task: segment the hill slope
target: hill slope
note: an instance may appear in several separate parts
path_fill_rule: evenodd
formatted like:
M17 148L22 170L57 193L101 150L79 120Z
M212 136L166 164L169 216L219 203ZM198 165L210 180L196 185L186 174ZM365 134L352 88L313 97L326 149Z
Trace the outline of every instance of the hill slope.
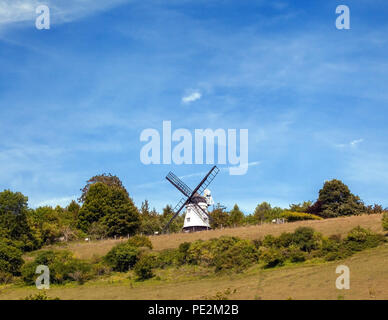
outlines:
M315 221L304 221L291 223L287 223L282 225L270 224L232 228L219 229L188 234L182 233L166 235L151 236L150 238L153 244L154 250L161 250L169 248L177 248L181 242L191 242L199 239L206 240L223 236L234 236L246 239L259 239L269 234L275 235L279 235L283 232L291 232L301 226L307 226L311 227L325 235L329 235L338 234L345 235L353 228L359 225L365 228L368 228L375 232L382 232L381 219L381 214L367 215L346 217ZM101 256L106 254L111 248L123 240L113 240L93 241L89 243L83 242L70 243L63 246L63 248L73 251L78 258L89 259L94 256Z

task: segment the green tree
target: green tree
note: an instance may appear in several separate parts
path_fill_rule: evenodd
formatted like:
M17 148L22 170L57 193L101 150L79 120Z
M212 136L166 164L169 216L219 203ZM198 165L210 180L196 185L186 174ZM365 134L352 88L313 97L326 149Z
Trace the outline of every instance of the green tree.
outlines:
M237 204L236 203L231 211L230 210L229 217L230 225L237 226L242 225L242 224L244 220L244 215L242 211L241 212Z
M262 222L268 219L268 218L271 214L272 208L270 204L266 202L262 202L262 203L257 205L257 207L256 207L253 215L257 223Z
M109 186L101 182L97 182L90 186L90 187L82 207L79 212L78 219L78 227L86 233L93 222L100 222L105 226L107 235L109 236L122 235L133 235L138 229L140 225L140 216L138 210L129 196L122 188L114 186Z
M28 198L19 192L13 192L9 190L0 191L0 237L7 238L17 242L20 249L27 251L37 248L38 244L37 239L35 239L28 223L27 215L29 210L27 204Z
M121 189L129 196L127 191L118 177L109 173L110 174L103 174L94 176L87 181L87 183L83 189L81 189L82 193L80 198L77 200L82 203L86 200L86 197L92 185L98 183L102 183L108 186L112 187L116 187Z
M304 201L301 205L300 203L296 204L292 204L289 206L290 208L289 210L293 212L297 212L306 213L308 209L309 208L310 208L313 203L311 202L313 201Z
M317 203L312 206L317 208L315 214L327 218L342 216L355 215L361 214L366 212L366 208L358 196L356 196L350 192L349 188L340 180L335 179L330 181L325 182L324 186L319 192L319 197Z
M388 213L386 210L383 214L382 221L382 225L384 230L388 231Z
M227 226L230 224L228 211L227 213L226 208L227 207L222 206L219 202L215 207L210 213L211 219L212 217L211 223L211 227L214 229Z

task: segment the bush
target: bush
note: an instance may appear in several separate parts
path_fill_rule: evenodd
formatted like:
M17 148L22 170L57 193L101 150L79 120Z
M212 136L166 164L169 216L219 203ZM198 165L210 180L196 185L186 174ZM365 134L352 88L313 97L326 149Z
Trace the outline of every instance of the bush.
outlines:
M136 264L134 267L134 271L137 276L137 280L139 281L143 281L152 278L154 275L152 271L152 270L154 263L154 257L150 255L145 255L140 258L140 259Z
M181 264L178 262L181 261L180 256L179 250L175 249L165 249L158 253L156 257L155 258L154 266L159 268L163 268L177 264Z
M20 268L23 264L22 253L22 251L16 247L11 244L13 243L9 241L7 242L0 242L0 271L14 275L18 275L20 272Z
M280 266L284 264L285 260L285 256L281 254L279 249L263 247L259 249L259 259L265 263L265 267L267 268L271 268L276 266Z
M306 220L322 220L324 219L316 215L307 213L300 212L284 211L280 216L280 217L285 219L289 222L299 221Z
M146 236L138 235L136 235L132 237L126 243L135 247L148 247L149 249L153 249L152 243L148 237Z
M38 275L36 273L36 267L40 265L45 265L49 267L50 273L50 283L62 284L68 281L78 281L81 285L87 280L91 278L91 266L87 262L74 258L72 253L64 250L58 251L44 251L38 254L34 261L23 265L21 272L22 273L22 277L25 283L33 286Z
M0 272L0 284L7 284L12 282L13 278L12 274L7 272L1 271Z
M32 294L24 298L23 300L59 300L61 299L57 297L53 298L49 297L44 291L42 292L38 292L37 294L33 295Z
M382 225L384 230L388 231L388 212L384 212L382 219Z
M293 235L293 243L298 246L301 250L306 252L310 252L315 249L319 248L320 237L319 235L315 233L314 229L307 227L300 227L295 230L295 231Z
M240 240L230 246L225 250L219 251L215 254L213 263L215 267L215 271L217 272L225 270L233 270L237 272L241 272L248 267L254 263L258 260L258 253L254 245L251 241L245 240Z
M344 246L352 252L361 251L368 248L378 247L377 246L385 241L383 235L376 234L359 226L350 231L344 241Z
M105 261L111 266L114 271L125 272L132 268L136 263L139 259L140 251L139 249L133 246L128 243L124 243L116 246L112 248L104 258Z

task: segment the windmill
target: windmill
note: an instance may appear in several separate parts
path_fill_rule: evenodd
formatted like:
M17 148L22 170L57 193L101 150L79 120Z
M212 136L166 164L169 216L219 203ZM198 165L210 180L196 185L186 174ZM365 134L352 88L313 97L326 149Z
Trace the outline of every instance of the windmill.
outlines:
M215 165L202 180L194 190L192 190L181 180L177 176L171 172L165 178L180 191L184 196L173 209L174 215L166 225L162 231L165 232L173 220L178 216L182 209L186 207L186 212L183 230L187 232L194 231L206 230L210 229L210 224L211 218L208 213L207 208L214 203L213 202L210 191L207 188L218 173L219 170ZM204 196L200 195L204 192Z

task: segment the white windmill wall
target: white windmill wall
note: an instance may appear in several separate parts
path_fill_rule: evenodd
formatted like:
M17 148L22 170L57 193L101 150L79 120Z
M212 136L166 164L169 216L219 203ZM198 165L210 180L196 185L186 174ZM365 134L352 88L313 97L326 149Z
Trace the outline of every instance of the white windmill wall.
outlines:
M209 219L199 208L193 209L196 206L192 204L188 204L186 207L186 212L183 229L197 227L210 228ZM199 206L207 212L208 205L204 202L201 202L197 204Z

